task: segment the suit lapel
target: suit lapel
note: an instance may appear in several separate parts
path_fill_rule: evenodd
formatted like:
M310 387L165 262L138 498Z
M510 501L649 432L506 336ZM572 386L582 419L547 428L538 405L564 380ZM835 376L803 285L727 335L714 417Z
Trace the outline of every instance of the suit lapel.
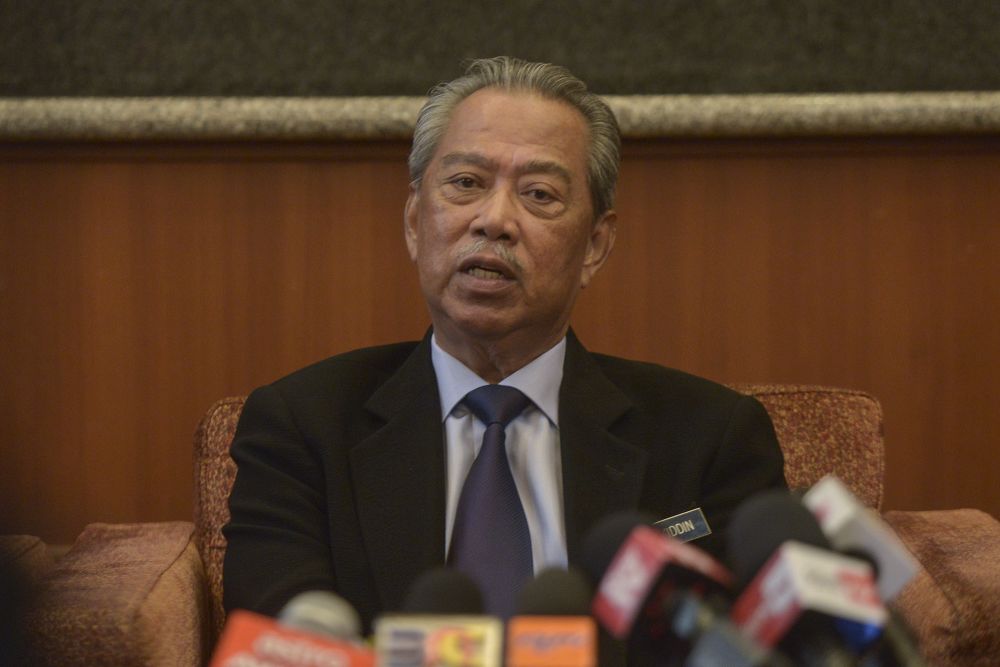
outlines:
M395 374L369 400L365 408L385 423L352 449L350 456L359 519L369 562L385 610L398 608L415 578L427 569L444 564L445 514L445 469L442 425L438 391L430 355L429 333Z
M571 563L579 562L582 539L594 524L609 513L637 508L646 462L646 453L644 449L615 435L614 424L634 408L630 399L607 378L570 330L568 335L564 373L560 394L560 442L563 471L563 486L568 556Z
M419 574L445 563L445 481L444 440L438 390L430 355L429 333L394 375L369 400L365 407L381 424L351 450L350 460L359 518L366 552L384 609L399 608L403 597ZM630 399L608 379L571 331L568 335L563 381L560 391L560 435L567 545L570 563L579 562L582 539L593 524L611 512L636 509L646 462L646 450L617 436L613 425L633 409Z

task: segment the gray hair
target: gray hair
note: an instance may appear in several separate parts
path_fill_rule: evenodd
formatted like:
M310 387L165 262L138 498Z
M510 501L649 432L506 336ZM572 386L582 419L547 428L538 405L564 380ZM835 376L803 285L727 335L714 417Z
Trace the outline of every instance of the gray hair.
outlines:
M464 75L452 81L439 84L431 90L427 101L419 112L414 131L413 141L408 161L411 183L419 184L455 109L459 103L480 89L497 88L507 91L534 92L547 98L566 102L583 115L590 129L590 143L588 153L588 179L595 219L613 207L621 150L620 131L614 114L605 102L587 90L585 83L561 66L529 62L506 56L474 60L468 66Z

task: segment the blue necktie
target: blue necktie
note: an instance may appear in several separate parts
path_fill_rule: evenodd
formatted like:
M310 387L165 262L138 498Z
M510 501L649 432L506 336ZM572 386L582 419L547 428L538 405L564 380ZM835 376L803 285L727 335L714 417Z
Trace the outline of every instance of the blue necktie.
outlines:
M510 468L505 447L505 427L530 404L530 400L516 388L498 385L487 385L469 392L463 401L478 419L487 425L480 450L465 481L458 503L449 552L449 564L473 578L481 589L486 613L508 618L514 614L515 597L522 584L533 575L533 563L528 525Z

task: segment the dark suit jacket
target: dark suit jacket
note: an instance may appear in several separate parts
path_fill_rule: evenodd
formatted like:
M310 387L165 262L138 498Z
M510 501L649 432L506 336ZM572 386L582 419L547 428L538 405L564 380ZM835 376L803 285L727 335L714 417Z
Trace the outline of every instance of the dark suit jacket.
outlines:
M428 335L423 341L364 349L332 357L253 392L246 402L231 452L239 469L230 500L231 520L223 531L228 540L224 569L224 601L227 609L241 607L273 615L297 592L315 589L335 590L357 608L366 626L383 610L398 609L412 582L422 572L445 563L445 455L443 427ZM757 401L706 380L655 365L588 353L570 332L559 402L567 550L570 563L580 562L582 538L596 521L613 511L641 509L660 518L701 506L715 534L695 544L716 551L732 510L742 499L761 489L784 485L782 457L768 415Z

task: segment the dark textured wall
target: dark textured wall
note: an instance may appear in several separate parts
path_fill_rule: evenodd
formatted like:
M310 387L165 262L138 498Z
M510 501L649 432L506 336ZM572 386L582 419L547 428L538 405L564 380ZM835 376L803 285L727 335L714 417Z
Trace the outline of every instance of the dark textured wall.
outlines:
M659 0L456 2L253 0L0 0L0 96L92 95L370 95L423 94L435 82L457 75L462 59L503 53L565 64L603 94L663 93L1000 90L1000 3L993 0Z

